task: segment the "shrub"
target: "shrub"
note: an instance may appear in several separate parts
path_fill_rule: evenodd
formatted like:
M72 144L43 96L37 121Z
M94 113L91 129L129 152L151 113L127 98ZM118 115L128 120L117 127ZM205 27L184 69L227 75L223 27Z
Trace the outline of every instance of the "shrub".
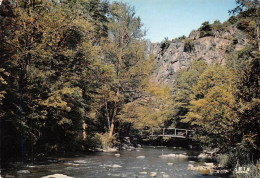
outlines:
M223 28L221 22L219 20L215 20L213 24L212 23L212 28L215 30L222 30Z
M184 43L184 52L192 52L190 51L194 50L194 44L193 40L192 40L188 38L187 37L184 41L185 45Z
M167 36L163 42L162 42L160 47L162 50L162 54L167 50L170 45L171 41L169 40L168 40Z
M219 162L226 168L230 168L233 169L238 166L250 164L250 161L248 157L248 153L246 153L240 150L241 149L234 148L233 150L228 153L221 155L220 158Z
M247 20L243 20L241 21L237 24L237 28L240 30L246 30L249 25L249 24Z
M108 133L102 134L97 133L95 136L96 143L99 143L101 147L102 148L104 149L116 147L120 144L115 140L117 139L113 136L111 137L110 138Z
M229 23L234 24L238 21L237 17L235 16L231 16L228 20Z
M211 36L212 36L212 27L209 23L209 21L204 21L206 22L203 22L199 30L200 30L200 37Z
M236 45L238 43L238 39L236 38L234 38L233 41L233 45Z

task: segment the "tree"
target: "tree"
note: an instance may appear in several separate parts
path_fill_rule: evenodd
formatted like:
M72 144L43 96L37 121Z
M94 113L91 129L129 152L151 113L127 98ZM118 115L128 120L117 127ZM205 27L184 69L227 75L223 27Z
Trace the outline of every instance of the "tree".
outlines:
M227 65L234 70L235 74L234 83L233 85L235 89L234 96L239 108L237 112L239 119L239 129L241 132L240 138L237 142L238 149L245 153L251 154L251 158L253 156L255 161L259 158L260 136L259 108L259 73L259 53L255 53L254 46L249 45L243 49L234 53L234 54L230 56L227 62Z
M184 122L188 122L195 127L196 133L195 138L197 139L206 145L215 148L220 148L221 151L228 151L231 147L235 145L238 133L238 129L237 131L239 120L236 110L237 109L235 97L233 96L233 92L232 83L234 79L234 74L232 70L230 70L223 66L215 65L205 70L198 80L198 83L193 86L193 91L196 97L191 101L190 111L186 114L185 119L181 120Z
M103 96L103 105L106 111L106 114L109 131L109 136L112 137L115 127L116 120L122 106L124 104L130 101L137 89L141 80L142 76L138 70L138 65L142 64L145 59L144 57L145 43L141 38L145 35L142 29L142 24L140 18L135 16L135 12L133 8L123 3L114 2L110 6L110 12L108 28L109 35L109 39L104 42L104 50L105 54L104 63L113 65L113 72L110 81L105 83L103 90L100 94Z
M212 34L211 30L212 32L212 27L209 23L209 21L204 21L206 22L203 22L199 30L200 30L200 37L211 36Z
M54 149L54 151L79 148L79 144L85 144L82 135L84 130L83 125L90 122L88 115L90 110L90 106L93 101L92 95L101 84L98 73L101 73L105 71L101 63L101 50L97 45L94 37L97 33L90 22L85 17L80 15L83 11L75 11L60 4L46 0L37 1L18 1L4 2L9 11L2 19L1 30L5 35L1 36L1 48L5 52L1 54L2 59L1 67L5 70L0 72L4 79L3 84L7 81L8 85L4 91L5 98L1 97L3 104L3 110L1 107L1 122L3 137L5 143L4 147L7 148L13 144L16 148L20 147L19 134L21 123L23 128L23 143L27 152L33 147L36 147L38 151L47 152ZM6 142L6 140L13 140L14 143ZM19 115L23 118L20 124Z
M94 28L95 34L94 32L93 39L92 39L94 44L96 45L100 44L102 36L103 38L108 36L108 29L107 25L108 23L108 19L107 17L109 13L109 4L107 1L99 0L62 0L60 2L65 10L67 9L71 10L75 13L80 12L79 15L81 16L90 23Z
M260 6L259 0L236 0L236 2L238 6L234 9L229 11L230 14L234 14L242 12L245 10L253 10L255 15L254 15L256 27L255 26L256 34L256 39L258 46L258 51L260 51L260 41L259 32L260 34L259 29L259 4Z
M174 104L172 109L173 111L172 119L170 120L172 121L167 124L173 124L174 127L178 126L185 127L189 127L189 125L184 125L181 121L185 115L186 115L189 110L190 103L191 101L195 96L194 92L192 88L197 82L200 76L208 66L206 62L204 60L198 59L199 60L194 60L191 64L187 69L182 69L177 72L176 75L172 91L172 99Z
M119 116L122 121L127 123L131 125L132 127L132 131L136 129L140 131L147 127L151 128L154 127L160 127L164 126L164 123L168 120L170 115L172 111L171 107L172 105L172 101L170 97L170 91L168 87L166 86L160 86L155 84L151 82L147 83L144 90L140 96L135 100L124 105L121 112Z

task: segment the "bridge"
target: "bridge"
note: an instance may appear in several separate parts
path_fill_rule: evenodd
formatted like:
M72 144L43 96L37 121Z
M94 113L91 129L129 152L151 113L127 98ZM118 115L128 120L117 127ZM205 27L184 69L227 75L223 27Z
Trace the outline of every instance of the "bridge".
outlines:
M192 135L190 133L194 131L192 130L176 128L151 128L148 130L142 131L141 136L142 134L142 137L166 137L183 138L188 138Z

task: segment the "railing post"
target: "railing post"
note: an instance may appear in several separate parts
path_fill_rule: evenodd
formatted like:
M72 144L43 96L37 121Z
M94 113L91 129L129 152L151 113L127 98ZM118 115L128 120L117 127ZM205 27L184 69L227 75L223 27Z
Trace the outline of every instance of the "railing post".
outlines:
M153 127L152 129L152 137L153 135Z
M165 128L163 128L163 137L165 134Z
M188 130L186 130L186 138L188 135Z
M177 135L176 128L175 129L175 135Z

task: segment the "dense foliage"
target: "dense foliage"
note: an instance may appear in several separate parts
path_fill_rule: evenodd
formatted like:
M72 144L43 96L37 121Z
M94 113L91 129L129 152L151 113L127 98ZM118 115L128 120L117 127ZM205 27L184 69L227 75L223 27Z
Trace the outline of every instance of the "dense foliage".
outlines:
M79 1L69 0L58 1L38 0L15 0L9 1L2 1L1 10L1 58L0 75L1 89L0 93L1 115L1 142L2 160L16 153L19 158L22 153L32 155L36 153L41 153L82 150L98 146L102 140L102 136L109 132L109 138L113 143L113 136L124 122L119 120L118 116L124 105L135 100L144 92L144 87L148 82L148 77L153 69L153 59L144 54L145 48L144 33L140 18L135 16L134 9L126 4L117 2L110 4L105 1L97 0L83 0Z
M173 90L173 97L175 104L173 108L177 113L172 120L180 125L191 128L195 131L193 138L201 143L205 147L217 149L219 153L226 153L230 154L232 158L228 166L243 165L251 161L255 162L259 160L260 142L260 131L259 108L260 104L259 91L259 67L260 55L258 45L259 36L257 19L259 6L255 1L238 1L238 7L230 12L240 12L238 16L233 16L226 22L222 24L216 20L212 25L205 21L199 30L200 32L200 37L204 37L206 33L212 35L216 31L227 31L227 26L232 25L246 34L249 41L242 50L234 50L237 43L237 39L233 38L233 42L226 51L227 57L224 65L216 64L207 65L202 59L195 60L189 68L181 70L177 73Z

